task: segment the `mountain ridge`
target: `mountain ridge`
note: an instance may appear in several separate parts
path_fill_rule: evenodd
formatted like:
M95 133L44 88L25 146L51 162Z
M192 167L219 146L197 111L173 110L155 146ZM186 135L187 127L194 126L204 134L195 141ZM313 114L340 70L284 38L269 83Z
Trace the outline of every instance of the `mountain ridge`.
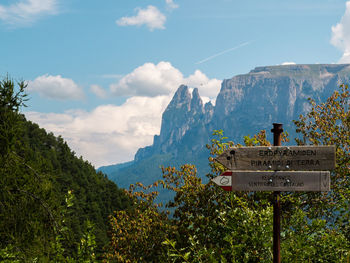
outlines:
M255 68L248 73L235 76L230 79L224 79L214 107L210 102L203 105L197 88L193 89L191 96L189 87L184 85L180 86L163 114L160 134L154 136L154 141L152 145L139 149L135 155L135 159L131 165L107 174L113 180L122 187L126 187L134 178L142 179L146 182L159 179L161 175L159 167L148 169L149 174L143 176L137 175L137 171L130 172L133 167L137 167L141 161L145 163L149 159L156 163L152 157L166 155L166 164L177 163L181 160L185 163L189 162L197 165L200 171L204 174L209 171L207 164L209 153L205 146L210 141L213 130L223 130L226 137L236 142L242 142L245 135L252 135L257 133L261 130L269 130L273 122L283 123L285 130L289 132L292 138L296 136L292 121L298 119L300 114L305 114L310 108L307 98L312 98L317 102L325 101L339 85L350 81L350 64L300 64L296 65L266 66Z

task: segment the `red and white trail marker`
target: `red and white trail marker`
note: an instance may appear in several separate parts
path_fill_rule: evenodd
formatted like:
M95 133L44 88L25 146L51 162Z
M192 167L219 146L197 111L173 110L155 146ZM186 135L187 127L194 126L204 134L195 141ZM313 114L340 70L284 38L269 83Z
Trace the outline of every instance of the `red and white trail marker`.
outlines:
M226 171L221 174L221 175L216 177L212 179L212 181L223 189L223 190L228 191L232 191L232 172L230 171Z

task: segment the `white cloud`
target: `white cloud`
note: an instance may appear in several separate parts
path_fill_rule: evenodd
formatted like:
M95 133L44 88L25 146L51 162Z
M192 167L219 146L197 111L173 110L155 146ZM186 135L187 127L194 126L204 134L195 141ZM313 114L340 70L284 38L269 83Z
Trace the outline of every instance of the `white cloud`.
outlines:
M183 75L178 69L172 66L170 62L166 62L162 61L157 64L150 63L146 63L120 79L117 83L110 85L111 92L118 96L145 96L170 95L174 93L181 84L183 84L198 88L201 95L206 97L215 98L219 91L221 85L221 81L216 79L210 79L203 73L199 70L196 70L193 74L186 78Z
M145 25L152 31L155 29L165 29L166 16L157 9L157 7L149 5L146 9L136 8L137 14L138 15L129 17L123 17L116 21L116 23L120 26L138 26Z
M50 15L58 13L58 7L57 0L23 0L16 3L7 6L3 5L0 5L0 20L8 24L12 25L21 26L30 24L40 17L44 15Z
M216 98L220 90L221 84L222 81L214 78L215 79L210 79L203 73L199 70L196 70L193 74L188 77L189 78L184 79L184 83L189 86L194 87L198 87L201 96L212 98L210 99Z
M182 73L168 62L161 62L157 64L146 63L120 79L118 83L111 85L111 89L115 94L131 96L125 103L119 106L113 105L102 105L89 112L78 110L67 111L61 114L51 113L27 112L26 115L28 119L37 123L42 127L52 132L56 135L62 135L75 152L91 162L97 167L132 160L138 148L152 144L154 135L160 132L162 114L169 103L174 93L181 84L186 84L192 88L197 86L204 102L215 99L222 81L215 79L209 79L205 74L198 70L188 77L184 77ZM64 79L60 76L52 76L44 75L30 83L30 89L54 98L62 98L73 97L68 93L74 93L78 87L72 80ZM106 91L97 85L91 85L90 90L98 96L105 96ZM72 90L67 90L67 86L76 87Z
M82 88L77 85L74 81L70 79L64 78L61 75L53 76L47 74L42 76L37 77L34 81L28 81L28 91L33 92L37 92L41 95L48 98L62 100L73 99L75 100L84 98L84 94Z
M107 97L107 93L101 86L97 85L91 85L90 87L90 91L100 98L105 98Z
M280 65L296 65L296 63L294 62L284 62Z
M166 0L166 3L169 9L175 9L179 7L178 5L173 2L173 0Z
M97 167L110 164L132 160L138 148L152 144L154 135L160 133L161 115L170 101L171 96L158 96L153 98L145 97L133 97L129 99L121 106L109 105L105 105L95 108L92 112L78 111L68 111L62 114L50 113L27 112L25 115L28 119L37 123L41 126L57 135L62 135L72 149L76 152L78 156L82 155L86 159L93 163Z
M339 61L339 63L350 63L350 1L349 1L347 2L346 3L346 8L345 13L341 19L339 23L334 26L332 26L332 31L331 44L332 44L343 52L343 55Z
M110 86L111 91L116 95L120 95L129 96L133 95L144 96L153 96L169 94L181 84L183 78L182 74L179 70L175 68L168 62L160 62L156 65L152 63L146 63L125 76L117 83Z

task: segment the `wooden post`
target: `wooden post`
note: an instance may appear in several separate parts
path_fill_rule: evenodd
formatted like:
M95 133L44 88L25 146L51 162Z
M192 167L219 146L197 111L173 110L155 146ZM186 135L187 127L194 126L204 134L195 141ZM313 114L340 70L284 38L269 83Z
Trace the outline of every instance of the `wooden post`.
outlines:
M280 263L281 261L280 250L280 229L281 231L280 218L281 218L280 213L281 208L280 207L280 192L276 190L273 194L273 263ZM270 131L272 132L274 136L274 140L273 142L274 146L281 146L281 134L283 131L282 126L284 125L277 123L273 123L273 129Z

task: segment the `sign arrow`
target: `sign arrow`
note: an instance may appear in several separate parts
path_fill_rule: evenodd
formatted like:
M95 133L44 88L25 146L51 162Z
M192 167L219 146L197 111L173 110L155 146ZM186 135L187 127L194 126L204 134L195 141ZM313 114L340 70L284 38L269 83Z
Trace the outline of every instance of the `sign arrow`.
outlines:
M320 171L330 170L335 168L335 146L269 146L271 147L263 146L258 146L254 147L231 147L215 159L229 170L263 170L294 171L292 170L301 171L311 170Z
M227 171L212 179L212 181L226 191L283 191L287 192L298 191L330 191L330 171Z

